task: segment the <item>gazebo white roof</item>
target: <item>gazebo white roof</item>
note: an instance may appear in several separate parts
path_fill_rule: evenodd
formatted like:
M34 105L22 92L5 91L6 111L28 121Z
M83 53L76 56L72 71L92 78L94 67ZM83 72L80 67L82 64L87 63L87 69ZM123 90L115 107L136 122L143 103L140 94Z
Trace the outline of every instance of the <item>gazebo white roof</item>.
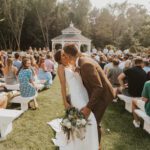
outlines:
M54 46L57 44L61 44L63 48L63 46L67 43L67 44L69 43L73 43L77 45L80 50L81 45L87 45L88 49L88 51L90 51L91 45L91 40L82 35L80 30L74 27L73 23L71 22L69 27L61 31L62 33L62 35L60 35L52 39L52 49L54 49Z
M81 34L81 31L79 29L75 28L72 22L71 22L70 26L67 28L63 30L62 29L62 34Z

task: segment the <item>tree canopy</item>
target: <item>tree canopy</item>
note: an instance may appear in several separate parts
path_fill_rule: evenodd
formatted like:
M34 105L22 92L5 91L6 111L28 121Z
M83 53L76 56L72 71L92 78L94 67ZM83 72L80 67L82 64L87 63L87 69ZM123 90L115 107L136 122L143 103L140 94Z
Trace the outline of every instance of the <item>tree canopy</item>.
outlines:
M83 34L87 36L92 39L92 44L96 47L104 48L105 46L110 44L122 49L126 49L136 45L147 47L150 47L150 42L149 38L150 34L150 16L147 9L141 5L131 5L126 1L120 4L120 3L109 4L104 8L100 9L92 7L90 0L65 0L61 2L57 0L2 0L0 7L0 49L11 49L15 50L20 49L26 50L29 46L36 47L51 47L51 39L61 33L61 30L67 27L72 20L76 27L82 30Z

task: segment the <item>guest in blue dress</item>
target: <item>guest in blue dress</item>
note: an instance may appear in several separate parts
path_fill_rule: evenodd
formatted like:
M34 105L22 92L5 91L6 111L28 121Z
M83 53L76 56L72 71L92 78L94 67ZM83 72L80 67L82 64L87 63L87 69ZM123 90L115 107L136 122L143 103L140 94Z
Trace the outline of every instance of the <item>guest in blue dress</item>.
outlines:
M22 62L22 66L20 70L19 69L18 77L20 85L20 92L22 97L32 97L37 95L37 91L35 85L33 81L33 73L31 69L31 63L30 59L26 58L24 58ZM37 100L34 100L35 106L36 107L38 107L38 105L36 101Z
M38 75L39 80L45 80L46 82L45 83L45 87L48 88L49 88L52 83L52 77L51 73L47 71L47 68L45 64L45 58L43 57L42 56L39 64L39 68Z

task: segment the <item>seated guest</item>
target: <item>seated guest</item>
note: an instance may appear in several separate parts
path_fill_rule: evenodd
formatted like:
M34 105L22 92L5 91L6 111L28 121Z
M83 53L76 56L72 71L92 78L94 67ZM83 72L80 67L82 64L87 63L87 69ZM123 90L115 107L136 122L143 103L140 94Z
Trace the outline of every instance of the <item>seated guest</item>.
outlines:
M15 53L15 61L14 59L13 64L16 68L17 66L18 71L22 65L22 62L20 61L20 57L19 53Z
M18 83L17 78L17 73L18 69L17 68L13 66L13 59L12 58L8 58L6 64L6 65L3 70L4 77L5 79L5 83L10 85L14 85Z
M104 55L101 55L100 58L100 63L99 63L102 69L104 69L104 67L106 64L106 60Z
M118 87L119 85L118 76L122 73L122 69L120 69L118 65L119 65L119 60L118 59L114 59L113 62L113 68L111 68L108 72L108 78L114 87Z
M147 79L149 82L150 78L150 70L147 74Z
M31 59L31 69L33 73L33 78L34 84L35 84L37 88L42 85L45 85L43 84L47 81L43 80L39 80L38 77L38 72L39 68L34 57L29 58Z
M3 78L4 77L3 70L3 65L0 61L0 78Z
M6 108L8 103L9 103L10 100L16 96L18 96L20 93L17 91L11 91L13 92L4 93L6 92L0 93L0 110L2 108Z
M0 96L0 110L2 108L6 108L7 106L7 99L5 95L1 96L1 93Z
M47 59L45 60L45 64L47 68L47 71L51 73L53 80L55 78L56 74L54 70L54 62L52 61L52 57L49 53L47 56Z
M22 67L19 71L18 73L18 77L20 85L20 93L22 97L32 97L37 95L37 92L36 87L33 81L33 73L31 69L31 63L30 59L26 58L24 58L22 62ZM35 108L39 107L38 106L37 102L36 101L35 99L34 102Z
M143 68L146 73L150 72L150 65L148 61L144 61L144 68Z
M123 61L119 64L119 68L123 70L125 69L125 65L128 59L129 59L129 55L127 54L126 54L123 59Z
M106 75L108 75L108 71L112 68L113 68L113 62L112 64L113 58L112 57L108 57L108 62L104 67L104 71Z
M38 71L39 69L36 59L33 57L30 58L31 62L31 67L33 71L36 76L38 75Z
M132 110L134 118L133 123L136 128L140 127L140 121L138 117L135 113L134 110L138 108L140 108L143 112L144 110L149 117L150 115L150 81L147 81L144 86L142 93L142 100L136 99L135 98L132 102Z
M127 91L122 91L127 93L123 93L129 96L136 97L140 97L141 95L144 84L146 82L147 78L146 72L142 69L143 64L143 60L140 58L136 58L134 64L135 62L135 66L129 69L124 71L124 72L119 75L118 79L121 86L121 89L125 89L126 87L124 83L124 81L127 77L128 84L128 88Z
M52 83L52 76L50 72L49 73L45 64L45 58L43 57L41 57L39 65L38 79L41 80L45 80L46 82L45 83L45 87L48 88L49 88Z

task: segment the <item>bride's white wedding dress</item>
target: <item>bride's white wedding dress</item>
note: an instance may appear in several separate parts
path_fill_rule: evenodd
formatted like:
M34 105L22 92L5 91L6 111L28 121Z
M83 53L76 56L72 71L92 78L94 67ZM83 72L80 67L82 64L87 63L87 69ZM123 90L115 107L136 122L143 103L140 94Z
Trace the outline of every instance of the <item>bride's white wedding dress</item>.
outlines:
M55 139L53 139L54 144L59 147L60 150L98 150L99 145L98 138L97 125L95 117L93 113L91 113L88 119L89 119L91 125L87 125L86 129L85 138L82 140L77 138L73 139L71 139L68 141L66 136L61 129L61 124L60 126L61 119L56 119L50 122L49 123L52 128L56 131L56 135ZM79 109L79 110L85 106L88 102L89 101L88 94L84 86L81 78L79 74L78 73L73 71L69 68L65 68L65 74L67 83L69 88L69 92L71 97L71 102L72 106L73 106Z

